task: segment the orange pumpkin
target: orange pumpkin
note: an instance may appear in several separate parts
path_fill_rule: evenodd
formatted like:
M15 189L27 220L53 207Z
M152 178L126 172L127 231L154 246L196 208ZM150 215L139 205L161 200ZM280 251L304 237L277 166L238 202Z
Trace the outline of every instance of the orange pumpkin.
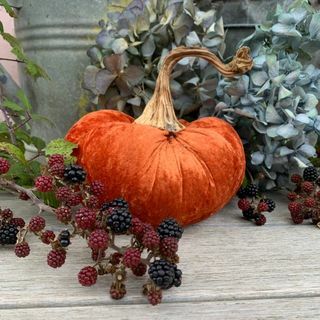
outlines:
M175 63L184 56L195 56L204 58L215 66L223 75L232 76L246 72L252 67L252 61L246 48L241 48L234 59L228 64L223 64L213 53L203 48L184 48L180 47L171 51L164 60L158 78L154 94L140 117L136 120L121 112L110 110L104 110L90 113L78 121L67 134L66 139L79 145L76 154L79 162L87 170L89 179L102 181L107 186L104 201L123 196L129 203L133 214L146 221L156 225L165 217L174 217L183 225L194 223L206 218L224 206L236 192L242 181L245 169L245 158L241 140L233 128L222 120L213 117L199 119L185 126L176 119L169 88L169 76Z

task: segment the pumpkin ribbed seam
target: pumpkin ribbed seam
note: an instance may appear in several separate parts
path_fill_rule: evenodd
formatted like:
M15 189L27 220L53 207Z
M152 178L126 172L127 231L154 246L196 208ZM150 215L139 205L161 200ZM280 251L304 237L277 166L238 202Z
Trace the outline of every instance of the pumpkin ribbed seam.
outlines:
M210 178L214 186L213 185L215 192L214 198L215 197L217 196L217 184L213 176L206 163L198 156L196 151L191 148L190 144L180 137L178 137L177 140L180 144L190 152L198 162L200 164L204 171ZM180 140L184 143L182 143L178 140Z

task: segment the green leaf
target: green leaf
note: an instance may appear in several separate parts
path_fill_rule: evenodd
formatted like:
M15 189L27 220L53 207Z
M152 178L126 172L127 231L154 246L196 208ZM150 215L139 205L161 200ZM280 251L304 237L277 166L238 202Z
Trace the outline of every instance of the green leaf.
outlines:
M25 61L26 65L26 72L31 76L36 79L39 78L43 78L49 80L50 80L50 78L44 69L29 59L28 59Z
M23 141L27 144L30 144L31 142L31 138L29 134L25 131L21 129L19 129L15 131L16 138Z
M55 127L55 123L51 120L44 116L39 114L31 114L32 120L37 121L45 121L49 123L52 127Z
M45 149L44 149L47 156L55 154L60 154L64 156L66 162L74 162L75 158L75 157L72 156L72 153L75 148L77 148L77 145L62 138L54 140L53 140L47 145Z
M3 33L4 31L3 24L0 20L0 33Z
M31 143L40 151L44 149L46 145L45 141L38 137L31 137Z
M17 96L27 110L30 111L32 110L32 107L27 97L23 91L24 90L19 89L17 93Z
M6 97L2 104L5 107L15 112L24 112L24 109L16 103L7 99Z
M14 145L10 143L2 142L0 142L0 150L1 150L9 154L15 159L22 163L26 163L26 159L25 158L24 153L21 149Z
M7 175L10 180L14 180L17 183L22 186L32 186L33 184L33 178L28 171L25 165L20 162L13 162L15 163L11 163L10 169Z
M15 12L8 2L6 1L8 0L0 0L0 6L3 6L7 13L12 17L16 18L17 16Z

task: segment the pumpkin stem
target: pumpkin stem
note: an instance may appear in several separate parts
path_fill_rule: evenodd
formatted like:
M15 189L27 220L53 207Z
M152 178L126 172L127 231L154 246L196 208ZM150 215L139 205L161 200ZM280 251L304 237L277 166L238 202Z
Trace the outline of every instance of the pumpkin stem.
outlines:
M237 51L236 55L230 63L225 64L214 54L205 48L197 47L185 48L187 47L179 47L172 50L164 59L158 76L154 93L150 100L147 104L141 116L135 120L136 123L148 125L172 132L178 132L185 128L178 120L175 114L170 89L170 75L175 64L181 59L188 56L193 56L205 59L209 62L222 74L227 77L231 77L242 74L248 71L252 68L253 62L249 54L251 49L243 47Z

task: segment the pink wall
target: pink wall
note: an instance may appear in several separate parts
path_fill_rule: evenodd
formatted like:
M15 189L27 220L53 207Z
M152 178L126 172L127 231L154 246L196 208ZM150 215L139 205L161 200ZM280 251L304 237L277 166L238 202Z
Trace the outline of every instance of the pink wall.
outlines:
M7 14L3 8L4 7L0 7L0 20L3 24L4 26L4 31L12 34L14 33L14 29L13 18L12 18ZM17 64L16 62L4 61L0 61L5 67L14 79L18 82L18 73ZM11 48L7 43L0 38L0 57L3 58L11 58L15 59L15 56L10 52Z

